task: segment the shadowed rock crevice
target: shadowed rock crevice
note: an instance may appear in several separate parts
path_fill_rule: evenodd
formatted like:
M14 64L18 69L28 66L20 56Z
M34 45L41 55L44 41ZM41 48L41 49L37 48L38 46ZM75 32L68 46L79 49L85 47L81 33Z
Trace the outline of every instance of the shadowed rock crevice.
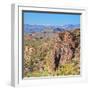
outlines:
M60 53L55 52L54 61L55 66L54 70L56 71L56 69L58 69L59 64L61 56Z

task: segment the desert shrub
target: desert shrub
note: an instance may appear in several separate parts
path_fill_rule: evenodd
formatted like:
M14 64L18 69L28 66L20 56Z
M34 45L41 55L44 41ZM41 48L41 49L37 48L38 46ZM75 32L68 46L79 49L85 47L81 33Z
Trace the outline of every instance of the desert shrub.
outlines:
M79 66L77 61L73 61L75 62L68 63L60 66L59 69L58 69L56 74L59 75L79 75L80 73L80 66Z

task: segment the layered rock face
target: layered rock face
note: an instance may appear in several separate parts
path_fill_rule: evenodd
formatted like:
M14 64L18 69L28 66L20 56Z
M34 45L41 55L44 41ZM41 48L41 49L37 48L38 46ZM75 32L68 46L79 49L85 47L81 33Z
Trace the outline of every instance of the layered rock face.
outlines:
M61 65L66 64L72 62L73 57L74 58L77 58L77 60L81 60L79 59L80 57L80 34L79 30L77 30L72 32L68 31L62 32L58 33L58 34L55 38L54 47L52 51L53 53L52 52L53 59L51 60L55 60L54 61L55 71L56 69L59 65Z

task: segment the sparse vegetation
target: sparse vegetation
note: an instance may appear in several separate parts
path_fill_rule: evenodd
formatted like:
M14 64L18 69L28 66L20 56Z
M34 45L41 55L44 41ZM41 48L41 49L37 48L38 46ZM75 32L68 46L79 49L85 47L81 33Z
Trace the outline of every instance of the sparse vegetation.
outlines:
M80 73L80 31L78 28L77 30L69 31L58 32L54 32L54 37L53 37L49 35L49 37L44 37L36 38L36 36L31 39L27 39L25 34L24 37L25 37L24 44L24 77L32 77L49 76L55 76L72 75L79 75ZM55 61L55 60L59 59L57 60L59 61ZM56 56L56 59L55 58Z

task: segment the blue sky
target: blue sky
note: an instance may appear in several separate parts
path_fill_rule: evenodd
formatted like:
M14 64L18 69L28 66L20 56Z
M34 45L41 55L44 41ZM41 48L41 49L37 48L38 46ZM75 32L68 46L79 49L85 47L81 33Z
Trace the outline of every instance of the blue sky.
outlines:
M24 18L24 24L44 24L49 25L47 24L52 25L59 25L72 24L80 24L80 15L78 14L64 14L60 13L62 14L52 13L41 13L37 12L39 13L35 12L23 12Z

